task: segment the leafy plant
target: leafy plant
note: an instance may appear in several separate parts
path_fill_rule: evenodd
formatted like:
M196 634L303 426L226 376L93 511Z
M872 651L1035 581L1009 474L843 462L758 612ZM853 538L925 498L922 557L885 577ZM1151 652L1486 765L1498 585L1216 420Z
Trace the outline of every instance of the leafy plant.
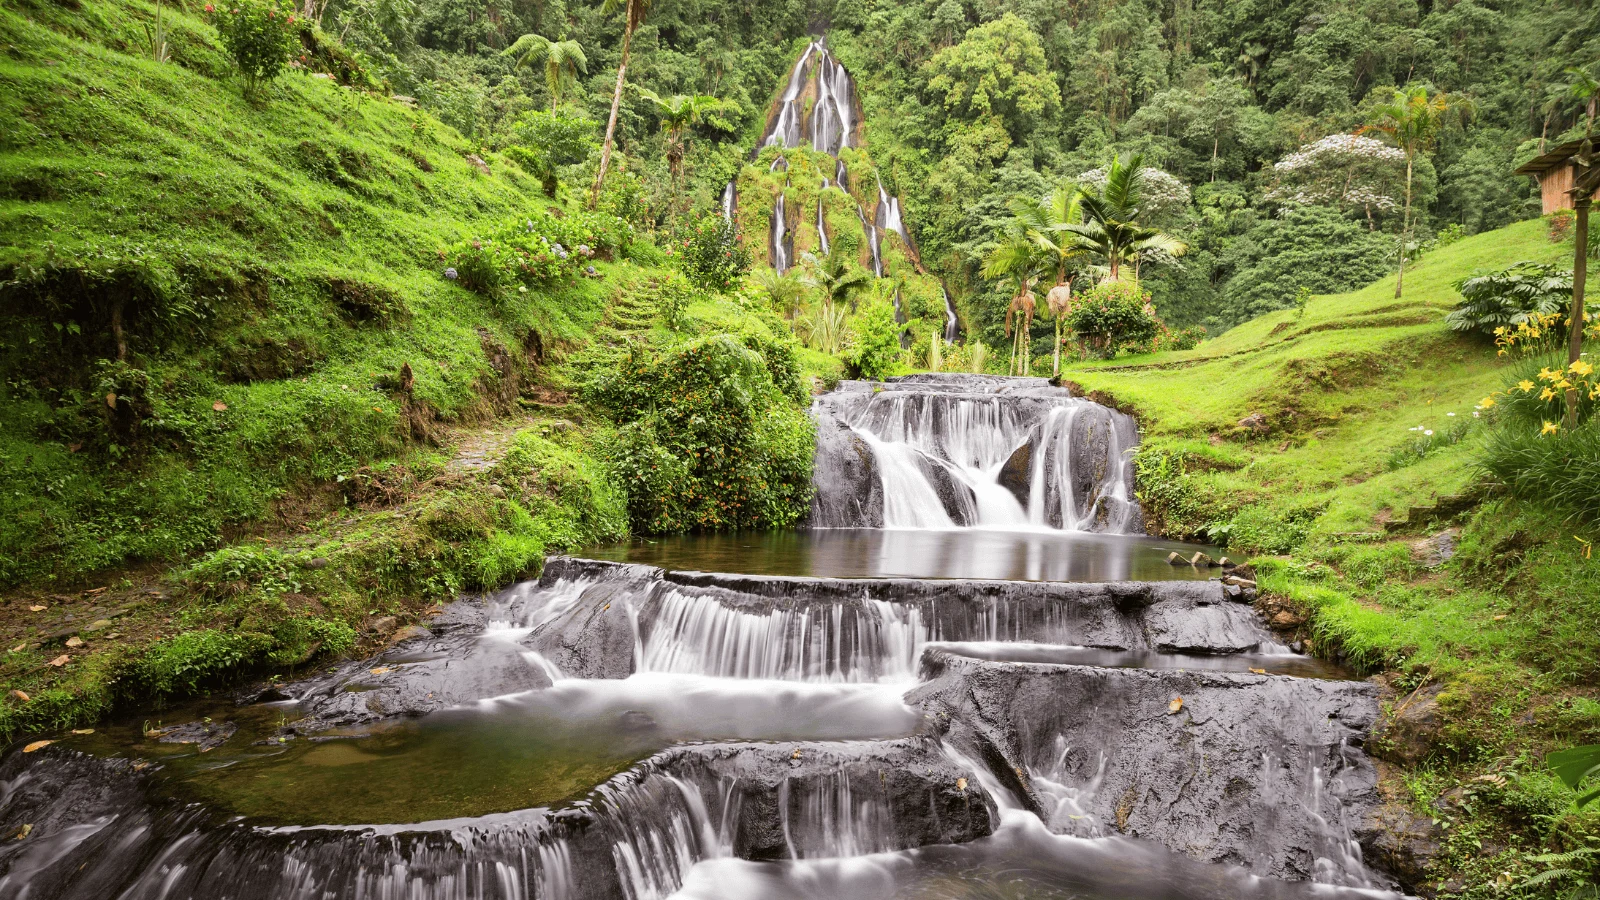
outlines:
M1129 262L1137 263L1141 255L1159 253L1174 257L1182 256L1188 249L1188 244L1160 230L1143 224L1146 184L1152 177L1146 173L1141 154L1133 153L1114 158L1104 172L1104 187L1080 187L1079 204L1084 220L1082 224L1064 224L1061 229L1078 234L1086 244L1105 259L1107 275L1112 279L1119 278L1122 264Z
M900 353L899 339L901 328L896 322L892 305L882 299L865 305L851 323L850 340L847 361L853 377L879 381L892 373Z
M501 52L503 56L515 57L518 69L543 63L547 87L551 97L551 114L557 113L563 95L577 80L578 74L587 74L587 58L579 41L566 39L552 41L542 35L531 33L520 36L509 48Z
M534 110L521 116L511 128L511 144L505 148L505 154L530 174L540 179L546 195L554 197L558 188L558 168L584 162L597 145L595 138L596 123L582 114L575 115L557 110L549 112Z
M208 2L205 11L245 81L245 95L256 96L261 86L271 82L287 68L298 42L295 12L274 0L233 0L224 3L221 11Z
M1454 286L1463 298L1446 317L1446 325L1458 332L1477 331L1486 334L1496 334L1497 330L1527 322L1531 316L1559 313L1570 303L1573 288L1572 271L1554 266L1523 261L1496 272L1480 273L1458 280Z

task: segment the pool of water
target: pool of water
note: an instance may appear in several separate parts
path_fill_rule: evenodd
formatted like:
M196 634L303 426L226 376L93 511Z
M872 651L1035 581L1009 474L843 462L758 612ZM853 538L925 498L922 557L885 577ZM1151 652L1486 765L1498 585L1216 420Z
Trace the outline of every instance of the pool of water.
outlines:
M1101 582L1131 580L1202 580L1220 574L1220 570L1168 564L1168 555L1174 551L1187 558L1200 551L1219 557L1215 547L1140 536L1047 530L1013 531L971 528L958 530L836 529L686 535L638 541L584 552L594 558L647 564L675 570L840 578L891 577L946 579Z
M681 742L716 740L796 741L895 738L915 734L923 719L900 699L911 683L855 685L757 681L647 672L618 680L563 680L546 689L485 700L475 705L320 739L275 740L288 706L205 704L169 709L165 722L188 722L205 716L237 724L240 730L214 751L200 752L194 744L160 743L144 732L161 723L144 719L99 727L93 734L65 738L63 745L105 756L127 756L160 763L163 789L175 797L201 801L264 825L335 825L412 823L566 805L653 752Z

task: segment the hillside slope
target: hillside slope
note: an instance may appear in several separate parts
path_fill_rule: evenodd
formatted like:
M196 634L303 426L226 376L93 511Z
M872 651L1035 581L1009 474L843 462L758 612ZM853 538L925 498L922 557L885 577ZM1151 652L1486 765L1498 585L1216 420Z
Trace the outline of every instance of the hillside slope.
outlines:
M1491 423L1474 409L1485 396L1504 387L1518 363L1498 358L1488 341L1449 332L1442 317L1458 298L1451 285L1461 276L1526 260L1570 261L1571 245L1550 243L1544 223L1530 220L1435 250L1407 272L1405 297L1396 301L1392 277L1347 294L1314 298L1303 318L1288 310L1257 319L1189 351L1074 365L1063 377L1138 414L1145 435L1139 458L1140 492L1153 525L1171 534L1209 537L1238 554L1255 554L1266 615L1290 638L1376 678L1389 691L1384 722L1370 748L1384 763L1391 864L1410 874L1411 888L1430 896L1543 898L1550 887L1515 888L1522 879L1551 867L1538 853L1573 850L1600 832L1600 814L1573 808L1569 794L1538 762L1544 751L1600 739L1600 642L1592 626L1600 610L1600 565L1587 550L1600 536L1600 525L1501 497L1477 462Z

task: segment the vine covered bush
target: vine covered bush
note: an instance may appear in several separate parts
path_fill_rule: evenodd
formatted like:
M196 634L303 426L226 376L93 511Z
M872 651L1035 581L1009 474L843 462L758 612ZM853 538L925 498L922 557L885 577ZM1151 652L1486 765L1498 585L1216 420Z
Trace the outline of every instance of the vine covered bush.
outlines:
M806 397L792 343L749 332L743 337L719 333L661 350L639 345L609 364L595 366L581 393L586 403L602 411L620 426L607 455L615 478L626 490L629 519L637 533L662 534L691 530L792 526L806 513L809 501L814 431L802 405Z

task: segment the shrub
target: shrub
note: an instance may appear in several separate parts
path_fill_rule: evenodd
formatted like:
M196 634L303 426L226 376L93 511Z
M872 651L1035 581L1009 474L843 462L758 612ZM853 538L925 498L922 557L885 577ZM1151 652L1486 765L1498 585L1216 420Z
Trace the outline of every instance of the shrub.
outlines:
M1463 298L1446 317L1447 326L1458 332L1476 331L1488 334L1529 321L1530 317L1560 313L1571 301L1573 288L1573 271L1524 261L1500 271L1476 274L1459 280L1453 285Z
M491 299L502 300L514 292L545 286L581 271L594 258L611 258L628 249L633 229L612 215L581 212L558 218L541 212L522 220L509 222L481 237L461 241L441 253L445 277Z
M1600 520L1600 419L1592 419L1573 430L1560 430L1547 434L1508 422L1495 431L1485 447L1482 465L1489 476L1519 499L1572 514L1577 519L1591 522Z
M879 300L865 305L852 322L846 361L851 377L878 380L892 374L900 352L899 338L901 327L896 323L893 307L887 302Z
M228 0L220 10L210 3L204 7L208 17L217 29L223 44L245 80L245 95L254 96L261 86L276 78L288 65L298 41L295 13L271 0Z
M792 348L775 339L721 334L684 343L663 351L637 345L624 357L594 368L582 391L583 399L622 425L606 453L617 481L626 488L629 517L635 529L652 535L701 528L788 527L800 519L809 504L813 431L799 400L804 397Z
M583 162L597 145L596 139L597 123L586 116L537 110L523 114L512 127L512 144L503 152L527 172L540 180L546 194L554 198L558 185L558 168Z
M1068 324L1093 353L1104 358L1114 357L1120 350L1135 346L1154 337L1159 328L1149 307L1150 295L1142 289L1136 280L1103 281L1080 296L1068 318Z
M681 242L680 266L685 274L699 287L721 293L733 289L743 274L748 271L751 263L749 252L737 242L733 225L719 215L707 215L692 226Z

